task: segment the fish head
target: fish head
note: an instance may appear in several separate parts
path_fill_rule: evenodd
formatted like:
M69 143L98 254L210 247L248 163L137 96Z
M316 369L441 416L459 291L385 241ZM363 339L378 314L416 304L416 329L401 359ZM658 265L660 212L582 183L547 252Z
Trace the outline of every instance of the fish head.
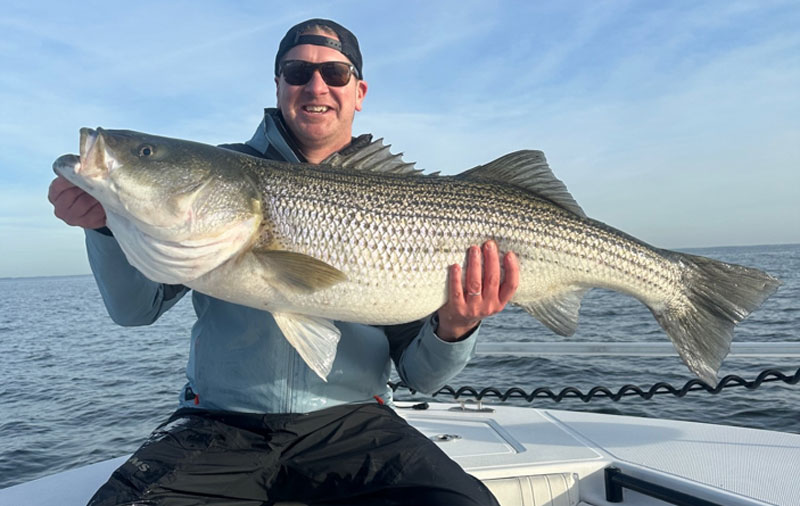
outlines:
M229 151L205 144L130 131L82 128L80 132L80 155L63 155L54 164L55 171L96 198L107 211L133 222L138 229L151 236L176 241L218 236L234 223L254 222L260 214L258 194L237 165L229 160L236 155Z

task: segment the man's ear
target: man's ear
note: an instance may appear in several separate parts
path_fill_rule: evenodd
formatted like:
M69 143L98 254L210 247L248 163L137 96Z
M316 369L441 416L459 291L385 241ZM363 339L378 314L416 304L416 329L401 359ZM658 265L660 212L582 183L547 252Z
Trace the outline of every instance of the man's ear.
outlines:
M368 89L368 85L366 81L358 80L356 86L356 90L355 111L361 111L362 107L362 103L366 95Z

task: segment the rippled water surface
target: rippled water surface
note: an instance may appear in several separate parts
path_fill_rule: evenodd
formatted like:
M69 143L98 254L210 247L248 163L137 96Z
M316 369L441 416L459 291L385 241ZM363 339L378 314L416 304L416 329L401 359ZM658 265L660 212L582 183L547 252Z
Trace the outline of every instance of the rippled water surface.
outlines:
M91 276L75 277L0 279L0 488L71 468L132 452L151 430L176 408L178 393L185 381L184 369L189 347L189 330L194 318L189 296L150 327L122 328L110 322ZM556 391L571 385L586 391L599 384L615 390L628 383L646 388L662 380L679 387L693 377L677 357L553 357L545 358L477 356L451 384L455 388L466 385L506 389L517 386L529 392L540 386ZM800 386L772 383L754 391L734 387L714 396L694 391L682 399L659 395L650 401L630 397L618 402L600 399L587 403L572 398L559 403L537 398L532 406L729 424L800 433ZM736 329L735 342L800 341L800 245L696 249L690 252L764 269L784 282L778 292ZM666 342L666 338L648 310L635 300L609 291L593 290L584 298L579 329L571 341ZM552 341L560 339L520 310L510 309L486 322L481 332L482 341ZM774 368L792 375L800 366L800 360L777 357L757 358L727 358L719 375L736 374L752 380L763 369ZM401 391L398 399L419 399ZM530 405L517 399L514 404Z

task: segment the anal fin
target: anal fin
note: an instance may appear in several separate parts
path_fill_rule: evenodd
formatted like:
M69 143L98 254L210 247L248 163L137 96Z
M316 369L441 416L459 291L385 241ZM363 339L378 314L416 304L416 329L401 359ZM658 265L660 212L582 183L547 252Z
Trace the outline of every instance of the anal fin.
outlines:
M332 321L324 318L294 313L273 313L274 319L286 338L307 364L323 381L327 381L327 377L330 372L336 355L338 343L342 333L334 325Z
M553 292L548 296L533 301L519 302L514 302L557 334L564 336L571 336L577 330L580 306L583 297L589 288L566 287L565 289Z

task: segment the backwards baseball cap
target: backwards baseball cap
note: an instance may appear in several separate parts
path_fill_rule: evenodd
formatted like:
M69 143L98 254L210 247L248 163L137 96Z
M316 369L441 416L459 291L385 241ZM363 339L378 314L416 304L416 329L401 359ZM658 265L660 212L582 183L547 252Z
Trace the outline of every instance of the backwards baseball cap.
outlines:
M281 60L290 49L298 45L307 44L318 45L333 48L346 56L356 69L358 79L363 79L362 66L362 58L357 39L354 34L347 29L332 20L315 18L301 22L289 29L281 41L275 60L275 76L279 75L280 71L279 66ZM303 33L315 26L323 26L330 29L338 36L338 40L323 35Z

